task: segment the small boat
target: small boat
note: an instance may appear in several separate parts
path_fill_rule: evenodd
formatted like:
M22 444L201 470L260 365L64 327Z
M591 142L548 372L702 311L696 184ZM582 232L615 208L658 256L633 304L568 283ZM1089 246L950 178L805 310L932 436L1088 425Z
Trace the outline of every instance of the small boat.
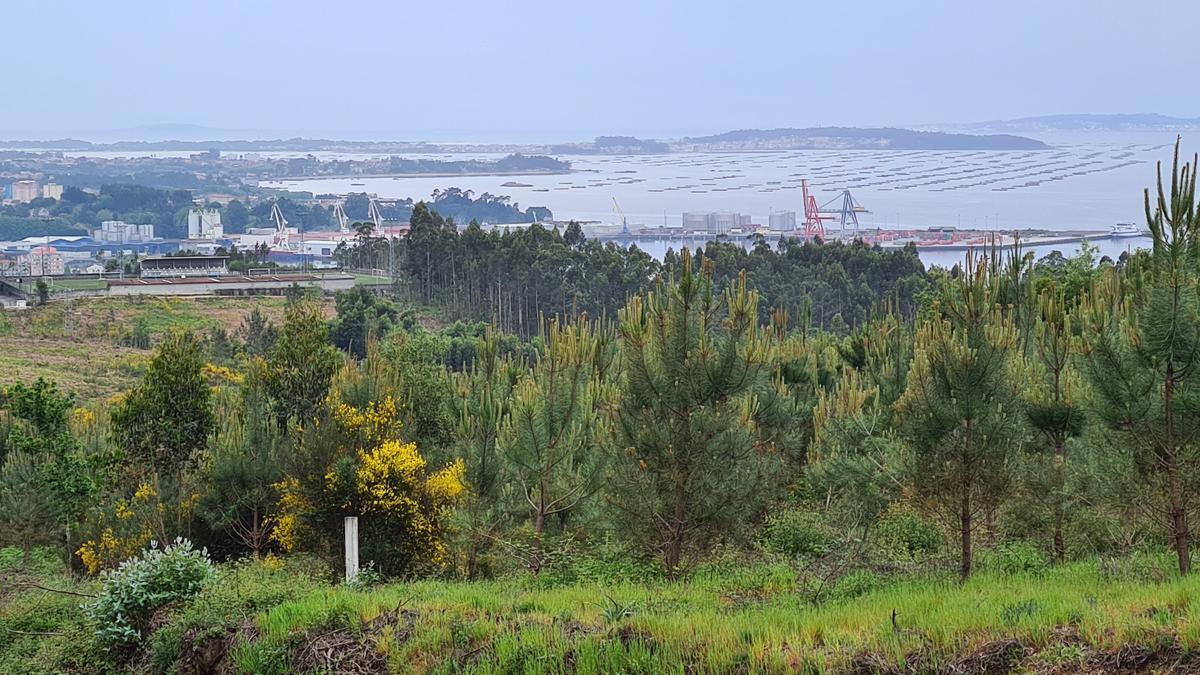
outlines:
M1120 238L1141 237L1147 235L1144 231L1133 223L1119 223L1111 227L1110 234L1110 238Z

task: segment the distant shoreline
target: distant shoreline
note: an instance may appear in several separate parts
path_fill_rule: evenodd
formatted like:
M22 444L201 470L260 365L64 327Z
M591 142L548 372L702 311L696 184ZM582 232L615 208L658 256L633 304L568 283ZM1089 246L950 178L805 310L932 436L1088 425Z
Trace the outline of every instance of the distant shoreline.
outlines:
M566 175L576 172L569 170L531 170L509 171L457 172L421 172L399 173L367 174L301 176L291 176L275 178L267 181L259 181L260 185L265 182L297 182L328 179L333 180L373 179L386 178L411 178L415 177L430 178L476 177L497 176L531 176Z
M421 141L356 141L296 138L286 139L217 141L124 141L100 143L68 138L42 141L24 140L0 140L0 150L43 152L202 152L211 151L245 153L270 152L328 152L352 154L464 154L481 153L549 155L590 154L594 155L671 154L683 152L755 152L818 150L882 150L913 151L963 150L972 151L1043 150L1050 147L1032 138L1007 134L968 134L889 127L810 127L806 128L744 129L706 136L663 140L628 137L598 137L594 140L568 143L436 143Z

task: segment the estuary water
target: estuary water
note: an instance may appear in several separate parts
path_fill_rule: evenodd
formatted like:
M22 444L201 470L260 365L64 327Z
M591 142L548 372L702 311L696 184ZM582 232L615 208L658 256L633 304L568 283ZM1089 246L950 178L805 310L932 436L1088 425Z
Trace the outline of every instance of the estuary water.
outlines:
M451 187L508 196L521 206L548 206L558 220L573 219L611 224L619 222L615 200L633 230L643 226L678 226L684 212L731 211L749 215L754 224L767 224L770 212L795 211L803 219L801 180L807 179L817 201L831 209L840 209L842 191L848 188L867 212L858 214L861 227L916 228L943 226L991 230L1034 228L1053 230L1106 230L1116 222L1143 222L1142 189L1155 183L1155 162L1171 163L1173 133L1118 133L1032 134L1052 147L1038 151L950 151L816 150L745 153L689 153L658 155L559 155L573 166L570 174L551 175L358 177L285 180L262 184L317 193L365 192L388 198L427 198L434 190ZM1148 239L1100 241L1103 254L1113 255ZM934 251L921 257L936 265L961 258L962 252ZM638 245L658 256L672 241L638 241ZM1069 253L1078 246L1060 245L1041 248ZM1200 148L1198 138L1184 148Z

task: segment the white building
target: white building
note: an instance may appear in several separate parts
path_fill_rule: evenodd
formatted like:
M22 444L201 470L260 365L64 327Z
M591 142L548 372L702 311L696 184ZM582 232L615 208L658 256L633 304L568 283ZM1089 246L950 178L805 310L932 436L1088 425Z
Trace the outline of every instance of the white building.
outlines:
M685 232L706 232L712 234L725 234L751 226L751 216L733 212L714 212L706 213L684 212L682 219L682 225Z
M331 240L304 240L300 245L301 251L304 255L326 257L332 256L337 247L338 242Z
M123 221L103 221L99 230L95 231L93 236L97 241L105 243L139 243L154 240L154 226L150 224L141 224L127 223Z
M48 183L42 186L42 197L45 198L59 200L61 199L65 188L60 184L52 183Z
M40 190L37 182L33 180L21 180L12 183L12 198L14 202L28 202L32 201L40 196Z
M224 234L220 211L216 209L206 209L194 208L189 211L188 218L188 239L215 239L224 237Z
M773 231L794 231L796 228L796 211L783 211L781 212L772 212L769 216L769 229Z
M708 214L702 213L698 213L684 212L682 216L682 226L683 230L689 233L700 232L707 232L708 228Z

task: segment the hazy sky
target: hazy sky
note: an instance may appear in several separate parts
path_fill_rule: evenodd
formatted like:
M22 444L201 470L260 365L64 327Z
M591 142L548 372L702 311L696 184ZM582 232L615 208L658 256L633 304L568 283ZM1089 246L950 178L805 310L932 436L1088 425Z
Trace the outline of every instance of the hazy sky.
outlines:
M154 124L192 124L242 131L232 136L312 135L443 140L580 140L604 132L663 137L755 127L831 125L895 125L979 120L1067 112L1156 112L1186 116L1200 115L1200 89L1191 83L1197 74L1200 1L1064 0L691 1L545 0L411 2L382 0L53 1L5 2L0 43L5 82L0 114L0 136L84 135Z

